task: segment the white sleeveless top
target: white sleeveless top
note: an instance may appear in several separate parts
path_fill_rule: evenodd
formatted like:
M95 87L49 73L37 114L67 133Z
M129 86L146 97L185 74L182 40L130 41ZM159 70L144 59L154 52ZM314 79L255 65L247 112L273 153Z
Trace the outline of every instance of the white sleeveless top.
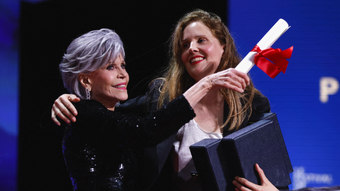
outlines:
M189 146L202 140L207 138L222 139L222 133L218 133L214 132L212 133L206 132L199 127L195 120L191 120L179 129L177 135L176 140L173 145L175 153L175 162L174 166L177 173L177 177L175 178L175 182L177 186L176 190L187 190L185 191L194 190L201 190L201 186L197 181L197 177L192 177L192 173L196 171L192 158L191 152L190 151Z

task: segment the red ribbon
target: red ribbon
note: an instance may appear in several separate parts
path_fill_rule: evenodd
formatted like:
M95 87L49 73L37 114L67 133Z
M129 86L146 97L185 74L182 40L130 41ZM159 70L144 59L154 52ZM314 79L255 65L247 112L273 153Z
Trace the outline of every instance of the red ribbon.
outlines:
M269 48L264 50L262 50L256 45L252 50L253 52L257 52L257 53L254 58L254 63L262 70L268 75L272 78L274 78L281 72L285 73L286 69L288 65L288 61L286 59L290 58L293 50L293 46L285 50Z

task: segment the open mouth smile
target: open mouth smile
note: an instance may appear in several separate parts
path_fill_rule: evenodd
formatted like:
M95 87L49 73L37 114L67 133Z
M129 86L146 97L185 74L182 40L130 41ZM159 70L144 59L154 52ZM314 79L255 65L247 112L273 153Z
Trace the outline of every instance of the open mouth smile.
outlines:
M127 87L126 83L121 83L119 84L118 84L112 87L114 87L114 88L126 90L127 88Z
M197 57L193 57L190 61L191 62L189 63L194 65L199 63L203 61L204 59L204 57L200 56L195 56Z

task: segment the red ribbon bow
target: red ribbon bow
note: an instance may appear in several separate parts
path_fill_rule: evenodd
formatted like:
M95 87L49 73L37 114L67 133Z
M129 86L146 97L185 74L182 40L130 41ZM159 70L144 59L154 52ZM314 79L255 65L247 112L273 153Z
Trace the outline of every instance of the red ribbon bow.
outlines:
M285 50L269 48L264 50L262 50L256 45L252 50L253 52L257 52L257 53L254 58L254 63L262 70L268 75L272 78L274 78L282 71L284 74L288 65L288 61L286 59L290 58L293 50L293 46Z

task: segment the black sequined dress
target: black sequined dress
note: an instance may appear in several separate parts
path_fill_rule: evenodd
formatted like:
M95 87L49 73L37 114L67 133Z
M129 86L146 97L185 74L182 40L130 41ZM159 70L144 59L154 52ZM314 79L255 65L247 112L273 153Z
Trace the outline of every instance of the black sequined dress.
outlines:
M192 119L195 115L193 110L185 98L181 96L154 113L145 116L117 108L114 112L107 110L103 105L98 102L93 100L81 101L75 104L78 112L77 121L66 127L63 143L63 152L65 161L74 189L78 191L91 191L95 190L106 191L123 191L137 190L143 175L141 174L140 169L142 164L143 148L149 146L156 144L170 136L171 134L175 134L180 127Z

